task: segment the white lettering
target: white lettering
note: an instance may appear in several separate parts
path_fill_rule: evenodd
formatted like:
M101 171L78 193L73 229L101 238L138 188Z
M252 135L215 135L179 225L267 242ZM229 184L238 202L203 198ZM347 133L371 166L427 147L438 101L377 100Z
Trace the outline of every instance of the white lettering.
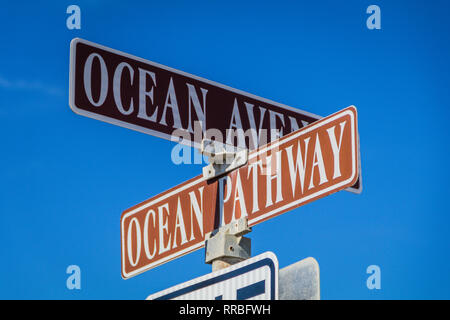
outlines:
M169 250L170 249L171 235L168 230L168 217L164 222L164 212L166 212L168 216L169 212L169 207L168 203L165 204L158 207L159 227L159 254L161 254ZM170 234L169 235L167 245L164 245L165 240L164 237L165 232Z
M241 148L245 148L246 147L245 142L245 138L243 134L243 129L240 113L239 111L237 99L235 97L234 102L233 109L230 123L229 128L229 130L227 130L227 134L226 143L230 145L234 145L234 137L237 133L238 142L237 140L237 146ZM233 136L233 141L232 139Z
M130 263L133 267L136 266L140 258L141 244L141 232L139 222L136 217L132 218L128 227L127 246L128 255L128 259ZM133 259L132 246L132 230L133 224L135 225L136 233L136 246L137 244L136 253L136 260Z
M314 187L314 170L316 166L317 166L319 170L320 180L319 185L320 185L327 182L328 180L326 176L326 173L323 159L322 154L319 137L316 133L316 138L314 154L312 169L310 182L309 186L309 190L310 189Z
M240 218L244 218L243 217L248 215L247 212L245 202L244 194L241 180L239 170L237 171L236 180L236 187L234 197L233 209L232 214L232 221L234 221L236 217L235 211L236 207L236 202L239 201L240 207L240 211L241 213Z
M106 65L103 59L100 55L96 53L91 53L86 60L84 68L84 86L86 95L88 99L91 104L97 107L102 105L106 99L108 88L108 73ZM100 94L99 98L97 102L95 102L92 96L91 80L92 66L94 58L97 58L100 64L100 71L101 81Z
M180 198L178 197L177 211L176 216L176 222L174 232L174 237L172 249L177 247L176 241L177 231L178 228L180 230L181 240L181 244L179 245L182 245L187 242L187 239L185 227L183 215L181 205Z
M191 114L192 104L194 105L194 109L198 120L201 124L203 131L206 130L205 123L205 119L206 101L206 97L208 90L204 89L205 88L200 88L202 93L203 102L203 106L200 104L198 96L194 86L188 83L186 83L186 84L188 88L189 98L188 96L189 104L189 121L188 128L187 130L192 133L193 133L192 124L192 118Z
M244 103L246 107L249 120L252 140L249 145L250 149L253 149L258 147L261 143L260 138L261 140L261 133L263 122L264 117L266 110L265 108L259 107L260 113L260 118L258 128L258 133L257 130L254 116L253 109L254 105L246 102L244 102ZM264 145L267 141L267 136L266 135L264 140L263 143Z
M259 209L259 205L258 201L259 197L258 190L258 167L260 167L261 171L263 170L262 161L262 159L248 165L248 174L247 178L249 177L253 170L252 181L252 189L253 195L252 199L253 199L252 213L256 213Z
M299 175L300 183L301 187L301 191L303 194L306 168L306 162L308 151L308 146L310 138L309 137L304 140L305 146L304 155L304 159L303 159L301 150L300 145L300 141L298 141L297 146L297 155L295 164L294 166L293 154L292 150L293 146L292 145L286 148L286 151L288 160L290 179L291 180L292 194L294 197L296 188L297 172Z
M190 212L191 216L191 236L190 240L194 239L193 219L194 215L193 212L195 213L195 217L199 228L202 236L203 234L203 190L204 186L198 189L198 190L200 194L200 206L199 204L196 197L195 196L195 191L189 192L189 194L191 206Z
M161 119L160 124L168 126L167 125L166 118L166 113L168 107L172 110L173 120L173 127L175 128L182 129L179 110L176 95L172 77L171 76L170 80L166 99Z
M334 159L334 170L333 179L337 178L341 176L340 165L340 152L343 134L344 129L346 122L345 120L344 122L340 123L340 132L339 143L337 143L334 131L336 126L334 126L328 129L327 130L332 148L333 155Z
M282 193L282 186L281 155L281 151L276 152L276 162L274 166L272 159L272 155L267 157L267 161L268 171L266 177L266 191L267 189L266 198L266 206L269 206L273 204L272 197L272 180L276 180L277 189L276 202L277 203L283 200ZM275 173L272 172L275 170Z
M158 106L155 107L154 113L150 116L147 115L146 107L147 103L147 96L153 105L154 101L154 87L156 87L156 80L155 73L149 71L141 68L139 68L139 111L137 117L142 119L151 121L156 122ZM146 92L147 84L147 74L152 78L153 84L150 90Z
M294 117L290 116L288 116L290 121L291 128L291 132L292 132L296 131L300 129L297 121ZM309 123L307 121L303 120L301 120L302 126L303 127L307 126Z
M134 110L133 99L131 99L130 104L128 110L125 110L122 104L121 95L121 82L122 72L125 67L129 70L131 82L131 86L133 83L133 79L134 71L131 66L127 63L125 62L121 62L117 67L114 73L113 80L113 94L116 105L118 109L123 115L127 115L131 114Z
M276 141L274 140L278 139L283 136L283 128L285 124L284 119L284 115L281 113L273 111L274 110L269 110L269 118L271 134L271 141ZM278 131L276 123L277 117L281 120L282 124L282 126Z
M147 213L145 218L143 234L144 242L144 247L146 255L148 259L152 259L155 256L157 248L156 241L156 237L154 240L153 248L153 253L150 253L149 242L148 235L149 237L149 217L152 216L153 222L153 227L155 231L155 219L156 219L155 215L155 211L151 209Z

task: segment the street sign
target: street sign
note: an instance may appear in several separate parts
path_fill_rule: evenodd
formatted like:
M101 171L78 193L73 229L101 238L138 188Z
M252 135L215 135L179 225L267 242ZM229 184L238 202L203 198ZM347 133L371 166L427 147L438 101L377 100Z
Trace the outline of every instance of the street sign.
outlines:
M212 231L246 216L250 227L305 204L346 188L354 184L358 177L359 163L357 119L357 112L355 107L351 106L249 153L247 164L221 177L209 180L202 176L198 176L124 211L121 217L122 277L128 278L202 247Z
M263 144L278 138L276 131L281 135L292 132L321 118L314 114L287 106L208 80L78 38L71 41L70 76L70 106L75 113L170 140L175 130L186 132L181 142L199 147L207 129L217 129L225 140L234 138L238 144L245 144L245 137L240 134L233 136L235 129L240 129L248 134L250 150L258 146L260 130L265 129L273 132ZM195 121L202 123L199 134L194 135Z
M146 300L277 300L278 296L278 262L276 256L271 252L267 252L248 259L224 269L208 274L151 295Z
M251 150L268 143L318 120L320 116L275 102L196 76L121 52L83 39L76 38L71 41L70 63L69 105L74 112L78 114L198 148L204 138L211 139ZM351 186L348 191L360 193L362 188L359 179L355 186Z
M319 265L316 259L309 257L279 270L279 300L320 300L320 276Z

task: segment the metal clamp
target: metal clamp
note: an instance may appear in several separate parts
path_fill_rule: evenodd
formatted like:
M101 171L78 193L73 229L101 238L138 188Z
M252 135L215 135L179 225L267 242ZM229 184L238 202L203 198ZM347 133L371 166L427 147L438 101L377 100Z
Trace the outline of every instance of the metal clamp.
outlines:
M203 175L206 179L210 179L231 171L240 167L246 164L248 160L248 149L240 149L229 145L206 139L203 139L201 146L201 153L209 157L210 164L203 168Z
M215 271L249 258L251 257L251 239L243 236L251 231L251 229L248 225L247 217L244 217L233 222L223 227L208 235L205 246L205 263L212 264L213 271Z

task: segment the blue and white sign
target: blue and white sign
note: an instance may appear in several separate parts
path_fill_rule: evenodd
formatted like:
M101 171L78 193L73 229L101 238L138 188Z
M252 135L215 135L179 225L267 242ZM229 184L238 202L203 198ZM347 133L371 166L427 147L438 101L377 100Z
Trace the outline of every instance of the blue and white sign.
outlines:
M224 269L208 274L164 290L149 296L147 300L278 300L278 272L279 270L278 261L274 253L270 252L266 252L257 256L248 259Z

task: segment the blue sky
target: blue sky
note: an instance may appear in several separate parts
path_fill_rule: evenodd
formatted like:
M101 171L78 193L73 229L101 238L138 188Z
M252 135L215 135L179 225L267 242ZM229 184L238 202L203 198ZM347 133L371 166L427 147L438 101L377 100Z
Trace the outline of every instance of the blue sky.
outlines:
M449 193L448 180L450 83L448 1L351 1L155 1L127 2L85 1L9 2L0 6L0 111L2 144L0 162L0 299L143 299L152 293L210 272L211 266L203 263L204 251L200 250L127 280L120 276L120 217L121 211L201 173L201 165L174 165L169 157L174 143L77 115L70 110L68 100L70 39L79 37L310 112L326 116L352 104L358 108L364 190L360 196L341 191L254 227L251 234L253 255L272 250L283 267L309 256L316 258L321 268L321 299L449 299L450 274ZM66 7L76 3L81 9L81 30L66 29ZM381 30L368 30L366 9L371 3L381 7ZM81 267L81 290L68 290L66 269L70 264ZM368 290L366 269L370 264L381 267L381 290Z

